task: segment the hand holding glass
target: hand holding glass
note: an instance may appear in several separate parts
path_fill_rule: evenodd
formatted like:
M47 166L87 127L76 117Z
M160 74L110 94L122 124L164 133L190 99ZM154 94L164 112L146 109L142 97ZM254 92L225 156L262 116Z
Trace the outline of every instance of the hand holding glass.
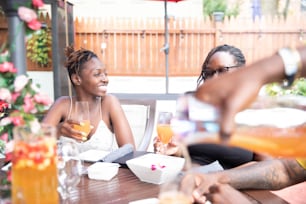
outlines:
M173 136L173 132L171 128L171 120L173 116L172 112L161 112L158 114L157 127L157 131L159 140L163 143L164 147L164 150L167 146L167 145L171 140Z
M74 124L73 127L74 129L79 131L81 132L83 137L82 138L83 141L86 141L91 130L90 123L89 110L89 106L87 101L77 101L75 104L75 111L72 119L79 122L79 124Z

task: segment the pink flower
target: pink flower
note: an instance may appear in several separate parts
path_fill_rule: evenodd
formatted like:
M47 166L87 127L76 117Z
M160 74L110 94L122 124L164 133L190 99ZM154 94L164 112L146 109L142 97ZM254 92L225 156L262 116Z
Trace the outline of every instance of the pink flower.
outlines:
M24 123L23 118L20 116L13 116L15 117L11 117L12 123L16 126L23 125Z
M45 105L49 105L53 102L52 101L47 94L37 93L39 94L34 95L34 100L38 103Z
M17 71L16 67L15 69L13 63L9 62L5 62L1 64L0 65L0 72L9 72L16 73Z
M30 96L25 96L24 99L24 104L23 106L24 112L29 113L35 108L35 105L32 100Z
M4 141L4 142L8 142L8 133L3 133L5 134L1 135L0 139Z
M41 22L40 22L36 19L31 20L33 21L28 22L28 24L27 24L30 29L35 30L39 30L41 27Z
M14 82L15 92L20 92L25 86L27 84L29 80L29 78L24 75L21 75L17 76Z
M12 99L12 96L9 90L5 88L0 88L0 100L6 101L6 102L10 103Z
M44 4L42 0L32 0L32 3L34 7L42 7Z
M37 15L34 10L30 9L26 7L20 6L18 9L18 14L21 20L22 20L28 23L35 19L37 19Z
M15 102L20 95L20 92L14 92L12 95L12 102Z

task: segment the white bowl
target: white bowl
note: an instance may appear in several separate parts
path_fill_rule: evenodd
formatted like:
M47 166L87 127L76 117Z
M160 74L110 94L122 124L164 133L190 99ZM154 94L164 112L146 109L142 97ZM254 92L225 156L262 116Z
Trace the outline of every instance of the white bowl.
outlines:
M120 165L115 163L99 162L98 162L89 166L87 170L88 174L88 177L91 179L108 181L118 174L118 170Z
M141 181L156 184L161 184L171 180L179 174L183 168L185 162L184 158L163 155L151 153L145 155L126 161L128 167Z

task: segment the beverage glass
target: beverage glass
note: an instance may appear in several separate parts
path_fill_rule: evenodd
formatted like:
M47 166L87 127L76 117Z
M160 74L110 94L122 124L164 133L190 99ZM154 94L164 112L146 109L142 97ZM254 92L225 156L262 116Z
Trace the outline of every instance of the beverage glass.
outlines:
M256 101L247 109L237 114L235 118L236 128L229 142L230 145L243 147L255 152L264 153L272 156L279 157L306 158L306 97L300 96L286 95L288 96L280 96L276 97L264 96L258 97Z
M163 143L163 147L164 146L162 151L165 151L169 142L170 142L173 136L173 132L171 128L171 120L173 117L173 116L172 112L159 112L157 122L157 132L159 140Z
M14 145L12 163L12 203L29 203L33 204L44 203L53 203L57 204L59 201L57 189L58 186L57 169L56 140L56 130L54 126L46 125L41 124L41 125L35 127L23 126L17 126L13 129L14 141Z
M79 122L81 124L74 124L73 128L78 131L82 132L83 136L82 140L85 141L86 141L89 134L91 130L90 126L89 107L88 102L86 101L76 101L75 106L75 110L72 116L72 119Z
M187 195L183 192L181 190L181 181L182 175L179 175L174 179L161 185L159 194L158 199L159 197L159 204L191 204L191 202Z
M59 192L63 200L67 199L80 181L82 173L82 163L79 157L79 153L77 145L74 141L58 141L57 145L58 163L57 167L58 167Z
M305 149L306 141L306 97L294 95L286 95L277 97L265 96L260 96L246 109L236 114L234 119L236 126L227 144L231 146L235 146L247 149L251 151L276 157L299 158L306 158L306 153ZM179 98L176 116L172 121L172 127L175 134L176 138L186 144L201 143L220 143L219 130L219 111L216 107L198 100L193 96L184 96Z

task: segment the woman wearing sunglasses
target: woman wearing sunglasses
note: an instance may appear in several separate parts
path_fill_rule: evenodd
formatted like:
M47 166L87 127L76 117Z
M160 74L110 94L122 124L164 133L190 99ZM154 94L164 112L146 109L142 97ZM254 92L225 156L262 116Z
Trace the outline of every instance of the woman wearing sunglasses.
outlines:
M258 160L262 160L261 156L253 153L253 152L240 148L236 147L228 147L223 145L215 144L205 144L195 144L188 146L188 150L191 158L194 163L201 165L206 165L211 163L215 161L218 161L224 169L233 168L251 161ZM246 62L245 58L242 52L239 48L229 45L224 44L216 47L211 50L208 54L206 58L203 63L201 72L199 77L197 81L197 86L199 86L207 80L214 77L217 77L221 74L231 72L243 67ZM180 150L175 142L172 142L168 144L167 150L162 153L169 155L181 156ZM154 144L155 151L159 154L159 142L157 138ZM192 93L191 91L186 94Z
M262 157L250 151L241 148L233 147L228 147L223 145L215 144L195 144L188 147L189 153L193 161L201 165L205 165L211 163L215 161L219 161L223 168L227 169L232 168L251 161L256 160L262 160ZM219 75L234 71L244 66L246 62L245 58L241 50L234 46L224 44L216 47L211 50L203 63L201 72L199 77L197 81L197 86L199 86L207 80L214 77L218 77Z

